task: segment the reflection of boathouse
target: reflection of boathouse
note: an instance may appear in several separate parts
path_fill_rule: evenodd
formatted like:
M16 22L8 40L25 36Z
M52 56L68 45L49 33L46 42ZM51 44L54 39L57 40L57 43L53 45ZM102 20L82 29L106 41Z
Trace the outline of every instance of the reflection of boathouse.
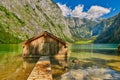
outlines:
M26 57L34 57L47 56L51 56L66 57L67 55L67 50L66 43L62 40L58 38L50 33L46 31L45 31L39 35L32 38L28 40L23 43L23 49L24 47L23 52L23 56Z

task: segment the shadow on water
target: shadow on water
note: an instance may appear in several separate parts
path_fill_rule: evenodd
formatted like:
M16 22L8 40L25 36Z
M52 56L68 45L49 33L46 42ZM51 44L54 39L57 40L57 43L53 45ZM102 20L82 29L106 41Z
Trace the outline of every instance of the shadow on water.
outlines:
M68 71L68 65L67 60L68 62L67 58L57 58L57 59L54 57L50 57L51 62L52 74L53 80L60 80L61 79L61 75Z
M3 44L1 45L0 46L0 80L27 80L27 79L29 75L33 69L35 65L39 58L22 58L22 50L21 45L16 44L14 45L10 44L12 45ZM52 66L51 64L52 68L52 71L54 80L58 80L60 79L62 74L68 70L64 70L68 67L65 66L69 66L67 64L67 59L63 58L64 59L56 59L52 57L51 60ZM52 47L51 48L52 50Z
M78 53L83 52L95 53L99 53L109 55L117 55L117 49L113 50L108 50L102 49L104 50L100 49L82 49L76 50L78 49L73 49L70 51Z
M52 71L52 74L53 80L60 80L61 79L61 75L68 71L68 66L67 59L65 58L56 58L51 56L50 59ZM26 74L27 74L27 78L34 67L36 63L39 59L39 58L34 57L36 58L33 57L31 58L22 58L24 59L23 66L24 69Z
M117 55L117 50L93 50L93 53L99 53L109 55Z
M86 59L83 59L89 61L88 63L83 63L85 64L89 65L87 64L90 63L100 67L107 67L109 63L111 63L120 62L120 60L113 60L115 59L109 60L98 58L90 58ZM85 66L84 64L83 67Z
M22 68L24 71L24 73L23 73L25 77L25 79L23 80L26 80L30 74L34 67L36 63L39 59L40 58L36 58L32 57L34 58L23 58L23 63Z
M33 58L27 57L29 58L23 58L24 61L28 63L36 63L39 59L39 57L31 57Z

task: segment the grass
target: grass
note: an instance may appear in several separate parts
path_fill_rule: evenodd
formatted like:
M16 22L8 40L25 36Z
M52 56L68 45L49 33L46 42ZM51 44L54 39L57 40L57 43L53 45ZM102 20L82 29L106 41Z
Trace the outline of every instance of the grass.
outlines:
M93 43L93 40L79 40L74 43L76 44L88 44Z
M82 39L75 41L75 44L89 44L93 43L96 38L96 37L96 36L89 39Z

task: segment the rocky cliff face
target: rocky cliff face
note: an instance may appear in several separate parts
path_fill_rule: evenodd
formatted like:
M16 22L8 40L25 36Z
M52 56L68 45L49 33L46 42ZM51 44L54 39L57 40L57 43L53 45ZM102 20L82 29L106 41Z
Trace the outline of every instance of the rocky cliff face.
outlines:
M69 24L70 31L72 35L75 40L84 39L85 37L85 39L87 38L88 39L92 37L97 35L98 36L94 42L97 43L120 43L120 35L119 37L120 33L120 12L119 14L110 18L102 20L99 22L97 22L86 19L72 18L68 19L68 22L72 24L70 26Z
M68 19L68 23L72 23L70 24L69 25L70 31L72 35L75 40L79 39L88 38L88 39L92 37L92 28L98 23L96 21L92 21L84 18L83 19L77 18L73 18L75 17Z
M67 21L66 20L62 15L62 13L58 6L51 0L0 0L0 43L17 43L32 37L38 34L43 31L48 31L52 33L60 38L67 40L70 39L71 35L69 30Z
M93 26L92 32L92 36L100 35L102 33L108 29L114 21L117 16L116 16L106 19L103 20L94 27Z
M116 16L115 17L115 18L112 23L107 30L100 34L96 40L95 39L95 43L120 43L120 13Z

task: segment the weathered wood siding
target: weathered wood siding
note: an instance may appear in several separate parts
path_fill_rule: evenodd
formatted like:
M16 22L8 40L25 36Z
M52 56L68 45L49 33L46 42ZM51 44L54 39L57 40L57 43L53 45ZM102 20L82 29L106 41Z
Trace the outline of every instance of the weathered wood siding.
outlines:
M34 40L31 42L24 45L23 53L26 58L26 56L30 57L31 55L31 57L38 56L47 56L62 55L67 55L67 48L65 48L65 45L61 44L59 41L48 36L43 36L39 38Z

